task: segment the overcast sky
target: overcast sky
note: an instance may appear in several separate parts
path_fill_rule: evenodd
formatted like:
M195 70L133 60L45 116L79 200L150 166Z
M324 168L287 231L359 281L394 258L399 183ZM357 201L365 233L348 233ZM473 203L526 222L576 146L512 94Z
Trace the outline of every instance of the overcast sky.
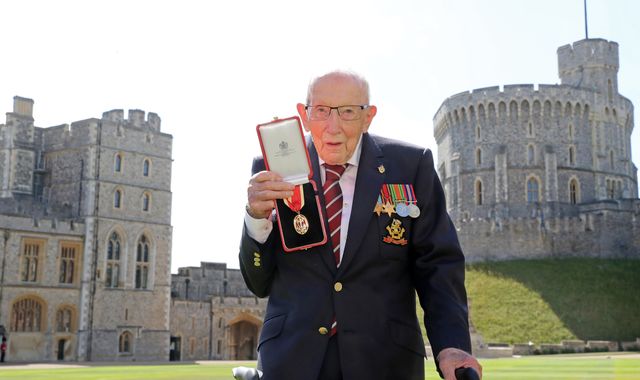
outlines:
M173 134L172 223L174 228L172 270L185 266L198 266L201 261L225 262L237 269L237 253L252 157L260 153L254 126L277 117L295 116L295 103L304 101L307 83L314 76L336 68L356 70L368 78L378 113L370 131L435 148L432 119L442 101L453 94L481 87L510 84L558 84L556 48L585 38L583 0L472 0L262 1L0 1L0 112L11 112L14 94L34 99L35 126L47 127L98 116L110 109L139 109L160 114L163 132ZM589 5L589 37L618 41L620 54L619 91L640 108L640 0L590 0ZM636 125L632 139L634 165L640 162L640 133Z

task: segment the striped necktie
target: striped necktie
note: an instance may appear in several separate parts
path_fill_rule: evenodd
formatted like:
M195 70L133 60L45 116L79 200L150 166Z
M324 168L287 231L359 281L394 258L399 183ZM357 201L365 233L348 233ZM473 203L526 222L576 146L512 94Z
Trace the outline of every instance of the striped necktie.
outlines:
M326 177L323 189L325 200L326 218L327 216L330 233L330 239L332 244L334 259L337 267L340 265L341 258L340 251L340 236L341 220L343 204L343 197L339 182L339 179L346 169L346 165L331 165L324 163ZM330 336L337 334L337 322L334 315L330 330Z
M334 259L337 267L340 263L340 233L343 202L342 192L340 187L339 180L346 168L346 165L330 165L325 163L326 175L326 179L323 187L323 191L325 199L326 216L327 216L330 233L330 239L332 243Z

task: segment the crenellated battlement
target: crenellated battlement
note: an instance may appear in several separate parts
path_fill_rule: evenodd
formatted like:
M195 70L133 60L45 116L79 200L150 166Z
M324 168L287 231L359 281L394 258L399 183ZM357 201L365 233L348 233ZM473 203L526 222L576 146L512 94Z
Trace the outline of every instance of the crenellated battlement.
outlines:
M127 126L131 126L139 128L147 127L155 131L160 132L161 120L157 113L149 112L145 121L145 111L137 109L130 109L128 112L128 118L124 119L124 110L120 109L114 109L103 113L102 119Z
M611 68L617 71L619 67L619 62L618 43L601 39L586 39L562 46L557 49L560 77L562 78L564 72L575 70L581 67L598 67L598 66Z

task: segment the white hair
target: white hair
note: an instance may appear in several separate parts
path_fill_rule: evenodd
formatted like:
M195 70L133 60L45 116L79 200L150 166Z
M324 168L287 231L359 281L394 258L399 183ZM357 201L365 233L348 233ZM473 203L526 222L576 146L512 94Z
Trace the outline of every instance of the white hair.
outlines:
M317 83L324 78L332 76L336 76L345 78L349 78L357 82L361 87L366 97L365 101L368 105L370 98L370 91L369 84L365 78L356 72L344 70L334 70L323 75L313 78L309 84L307 93L306 104L309 105L311 101L311 96L314 88Z

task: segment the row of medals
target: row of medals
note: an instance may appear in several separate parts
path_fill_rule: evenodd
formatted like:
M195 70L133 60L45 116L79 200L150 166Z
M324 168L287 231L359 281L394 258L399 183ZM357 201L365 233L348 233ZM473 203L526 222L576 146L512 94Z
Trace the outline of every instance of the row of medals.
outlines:
M394 203L388 201L385 203L378 202L375 207L374 212L379 215L382 213L386 213L390 216L394 213L401 217L405 217L410 216L411 218L415 218L419 217L420 213L420 208L414 203L405 203L405 201L401 201Z

